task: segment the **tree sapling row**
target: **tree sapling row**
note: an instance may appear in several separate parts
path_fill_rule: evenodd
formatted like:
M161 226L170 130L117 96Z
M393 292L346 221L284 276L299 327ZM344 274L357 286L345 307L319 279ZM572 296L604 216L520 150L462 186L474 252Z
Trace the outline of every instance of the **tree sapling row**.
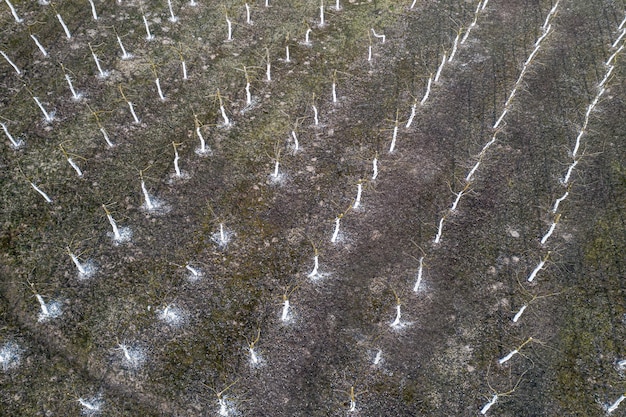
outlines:
M503 111L493 126L494 132L490 140L483 147L478 155L476 162L465 178L464 190L456 194L455 200L446 214L440 219L438 229L434 241L435 245L439 243L441 239L445 220L448 214L456 210L461 197L468 188L468 185L473 182L474 176L478 169L487 151L496 141L500 125L507 113L511 102L517 90L522 84L525 75L530 64L542 45L542 43L551 30L550 21L556 13L559 4L558 0L548 14L542 27L542 34L535 43L533 51L527 58L517 79L512 89L509 94ZM486 0L485 3L479 2L475 14L474 20L468 31L474 26L480 12L486 4ZM422 101L422 103L426 100L430 88L428 88L427 93ZM432 80L432 76L429 80L429 87Z

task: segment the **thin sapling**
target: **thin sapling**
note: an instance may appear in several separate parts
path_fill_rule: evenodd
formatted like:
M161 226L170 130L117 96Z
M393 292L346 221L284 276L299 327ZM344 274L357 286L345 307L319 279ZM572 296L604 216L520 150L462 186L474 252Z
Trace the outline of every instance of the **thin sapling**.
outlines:
M434 244L439 244L442 236L443 230L443 226L447 215L444 215L439 221L438 229L436 235L434 239Z
M225 227L223 223L219 223L219 230L215 233L212 234L212 240L218 244L219 249L225 249L230 241L231 241L233 236L234 236L234 232L232 232Z
M433 80L432 74L428 79L426 91L420 103L420 105L424 105L426 102L430 94L432 82Z
M409 117L405 126L405 128L409 129L416 115L417 105L417 99L415 99L413 104L411 107L411 112Z
M626 394L622 394L617 400L606 408L607 414L610 414L618 408L622 401L624 401L626 398Z
M360 208L361 204L362 191L363 187L362 181L359 181L357 185L357 194L354 202L352 206L353 211L354 210L358 210Z
M267 82L271 82L271 63L270 59L269 48L266 48L266 80Z
M219 416L223 417L227 417L230 415L236 415L238 410L235 410L232 401L228 400L223 394L239 381L236 380L219 392L215 389L211 388L214 392L217 398L219 407L218 412Z
M374 365L379 365L382 361L382 350L380 349L378 349L374 357L373 362Z
M32 182L30 182L31 187L41 195L48 204L52 203L53 201L47 194L36 185Z
M39 304L41 310L38 319L39 322L43 322L61 316L62 314L61 302L54 300L49 301L51 302L46 303L41 295L38 293L36 291L33 284L29 284L31 285L31 290L35 296Z
M295 154L300 150L298 138L294 129L291 132L291 136L293 140L293 153Z
M132 237L132 230L128 227L118 227L110 212L104 204L102 206L105 212L107 219L109 222L113 232L107 234L112 237L112 239L116 245L123 243L129 242Z
M539 271L544 267L547 260L551 252L549 251L545 256L537 265L535 268L531 273L527 279L528 282L532 282L535 278Z
M35 35L33 34L30 35L30 36L32 40L33 40L40 51L45 58L48 57L48 53L46 50Z
M373 172L372 175L372 181L376 180L376 179L378 175L378 160L377 155L373 158L372 165Z
M96 8L94 3L93 0L88 0L89 3L91 7L91 9L93 20L98 20L98 17Z
M481 408L480 413L483 415L487 414L487 413L492 406L496 404L501 397L509 396L516 390L520 383L523 377L526 372L524 372L520 377L516 384L512 389L507 392L500 393L493 389L489 383L490 388L494 393L490 400Z
M11 2L9 1L11 0L5 0L5 1L7 5L10 9L11 13L12 13L13 17L17 23L21 23L23 22L23 18L19 17L15 8Z
M83 173L79 166L75 163L71 156L67 153L63 147L63 144L59 144L59 146L67 161L74 170L79 178L83 178Z
M524 304L518 311L514 316L512 320L513 323L516 323L520 318L528 306L527 304Z
M469 189L471 185L471 183L467 182L466 183L463 189L457 193L456 192L456 197L449 210L450 213L454 213L457 209L459 203L463 195L468 192Z
M186 319L186 312L180 308L172 304L168 304L157 312L157 316L159 320L168 325L174 327L179 327L185 323Z
M0 126L1 126L5 134L11 143L11 147L14 149L18 149L24 145L24 141L20 139L15 139L11 134L8 129L8 128L5 123L1 122L0 121Z
M149 41L155 39L154 35L151 34L148 22L146 17L145 14L142 14L142 16L146 33L146 40Z
M322 125L320 125L318 109L316 103L316 97L314 92L312 99L312 103L311 107L313 111L314 126L319 128Z
M461 31L459 28L459 31L458 31L454 41L452 50L448 59L448 62L452 62L452 61L456 54L458 47L459 42L461 35Z
M197 281L202 278L204 274L203 270L196 266L193 266L188 263L185 265L185 269L190 273L187 276L188 281L193 282Z
M447 57L447 54L444 52L441 63L440 64L436 73L434 80L435 83L438 83L438 81L441 75L443 68L445 65Z
M554 214L556 214L558 210L560 203L564 201L569 195L569 194L571 187L571 183L567 190L560 198L556 199L552 209L551 212Z
M251 342L247 340L248 346L248 351L250 358L250 365L254 367L258 366L262 363L262 359L257 352L256 353L255 347L258 342L260 338L260 327L257 332L257 337Z
M312 31L313 30L309 27L308 27L305 33L305 38L303 43L302 44L306 46L312 46L312 43L310 39L310 35Z
M226 42L232 42L233 40L233 35L232 22L229 18L227 13L225 13L225 17L227 24L227 37Z
M67 39L69 40L73 37L72 36L67 26L63 20L60 14L57 13L56 16L62 27L65 33Z
M415 283L413 287L413 291L417 293L419 290L420 285L422 281L423 275L423 262L424 258L422 255L419 260L419 265Z
M153 74L155 78L155 82L157 89L158 94L160 99L163 103L166 99L161 88L160 80L157 73L156 68L154 63L152 63L152 68Z
M135 124L139 124L140 120L135 112L133 103L129 101L126 97L124 93L121 85L120 84L119 89L119 90L123 98L126 102L127 103L132 116Z
M281 316L281 321L284 323L288 321L290 316L290 302L288 296L287 298L287 294L283 294L283 304Z
M290 300L291 296L298 287L296 284L290 291L288 286L286 287L284 292L282 298L281 321L284 324L294 321L294 315L291 308Z
M332 81L332 100L333 104L337 104L338 103L336 91L337 75L336 77L337 71L336 69L333 74Z
M226 113L223 100L219 90L217 90L216 96L217 96L220 106L220 110L223 121L222 127L228 127L232 126L232 124Z
M350 400L348 412L355 412L356 410L356 396L354 388L354 386L351 386L350 391Z
M142 208L146 211L151 212L155 212L162 208L162 202L151 195L149 193L145 183L143 174L143 170L140 170L140 180L142 193L144 201Z
M100 131L103 136L105 141L110 148L114 147L115 145L114 144L109 137L108 134L101 123L97 112L92 109L87 103L86 105L90 112L94 117L96 121L96 123Z
M394 152L396 144L397 137L399 126L399 109L397 109L396 114L396 116L393 130L392 139L388 153L391 154Z
M533 295L531 299L524 304L516 313L512 319L512 323L517 323L525 311L535 300L555 295L557 295L560 293L552 293L554 294L540 295L542 296L537 295ZM521 287L524 292L529 293L523 288L525 287Z
M321 275L319 271L319 255L318 250L313 243L312 243L314 251L313 263L313 268L309 274L308 273L307 277L312 280L316 280L318 279L322 276Z
M195 132L201 144L195 149L195 153L200 156L207 156L212 154L212 150L206 145L205 139L203 135L200 123L196 114L194 115Z
M173 162L174 166L174 172L172 176L175 179L185 179L189 178L189 175L185 172L180 169L179 162L180 158L177 147L178 146L182 144L180 143L171 142L174 150L174 158Z
M175 48L174 48L179 56L179 58L181 62L181 66L182 70L183 80L189 80L188 75L186 62L183 55L181 50L182 48L181 46L181 49Z
M497 401L499 397L498 394L494 394L490 400L483 406L480 412L481 414L485 415L488 411Z
M77 92L74 87L70 76L66 71L66 70L63 64L61 64L61 67L64 73L65 78L68 84L70 90L72 94L72 98L74 101L78 101L82 99L83 98L83 94L81 92Z
M99 60L92 47L90 43L88 43L89 48L98 70L99 74L98 73L98 78L104 79L107 78L110 74L110 72L108 71L103 70Z
M89 279L96 273L97 269L93 261L92 260L88 260L84 262L81 262L78 256L71 251L70 247L67 247L66 250L72 261L76 267L78 271L78 278L81 280Z
M290 51L289 44L286 44L285 47L285 58L284 62L289 63L291 62L290 53ZM289 41L289 37L287 35L287 41Z
M285 178L285 174L280 171L280 158L281 150L277 143L275 147L274 166L274 171L270 174L269 179L270 183L275 184L279 184L283 182Z
M527 344L534 340L531 336L518 347L510 352L506 355L497 361L501 365L502 365L508 361L514 356L519 353L522 348Z
M119 46L122 52L121 60L129 60L133 58L135 56L131 53L128 53L124 46L120 37L116 31L116 38Z
M390 325L392 328L396 328L400 327L401 323L401 318L402 314L401 313L401 305L400 300L397 298L397 294L396 296L397 300L395 308L396 310L396 315L394 319Z
M253 21L251 19L251 10L249 5L246 1L245 5L246 13L246 23L249 25L253 25Z
M354 386L351 386L349 394L350 399L348 411L350 413L358 413L357 406L356 398L358 395L366 393L368 391L364 391L357 393L356 394L355 390Z
M542 238L540 242L541 244L542 245L546 245L545 244L550 237L554 231L556 226L558 223L560 219L561 214L559 213L557 214L556 214L555 218L550 227L548 231Z
M251 91L251 80L246 66L244 66L243 69L246 81L246 85L245 89L246 95L246 107L250 107L253 103Z
M172 0L168 0L168 9L170 14L169 21L173 23L174 23L178 22L179 18L176 16L175 15L173 9Z
M474 18L467 29L461 41L461 44L464 44L468 38L472 29L475 27L478 19L479 13L481 10L482 5L482 1L481 0L478 4L474 14Z
M46 110L43 105L38 98L38 97L33 96L33 100L34 100L41 111L43 113L45 122L50 123L55 120L55 111L50 112L46 111Z
M331 243L336 243L338 240L340 228L340 223L342 216L343 218L343 213L336 217L335 220L335 226L331 239Z
M4 58L11 66L17 74L19 76L23 75L22 74L22 72L18 67L8 56L4 51L0 50L0 56L1 54Z
M127 344L125 342L118 344L117 350L121 351L122 355L121 362L122 367L131 370L136 370L142 367L146 360L146 355L145 350L138 346L132 346Z

